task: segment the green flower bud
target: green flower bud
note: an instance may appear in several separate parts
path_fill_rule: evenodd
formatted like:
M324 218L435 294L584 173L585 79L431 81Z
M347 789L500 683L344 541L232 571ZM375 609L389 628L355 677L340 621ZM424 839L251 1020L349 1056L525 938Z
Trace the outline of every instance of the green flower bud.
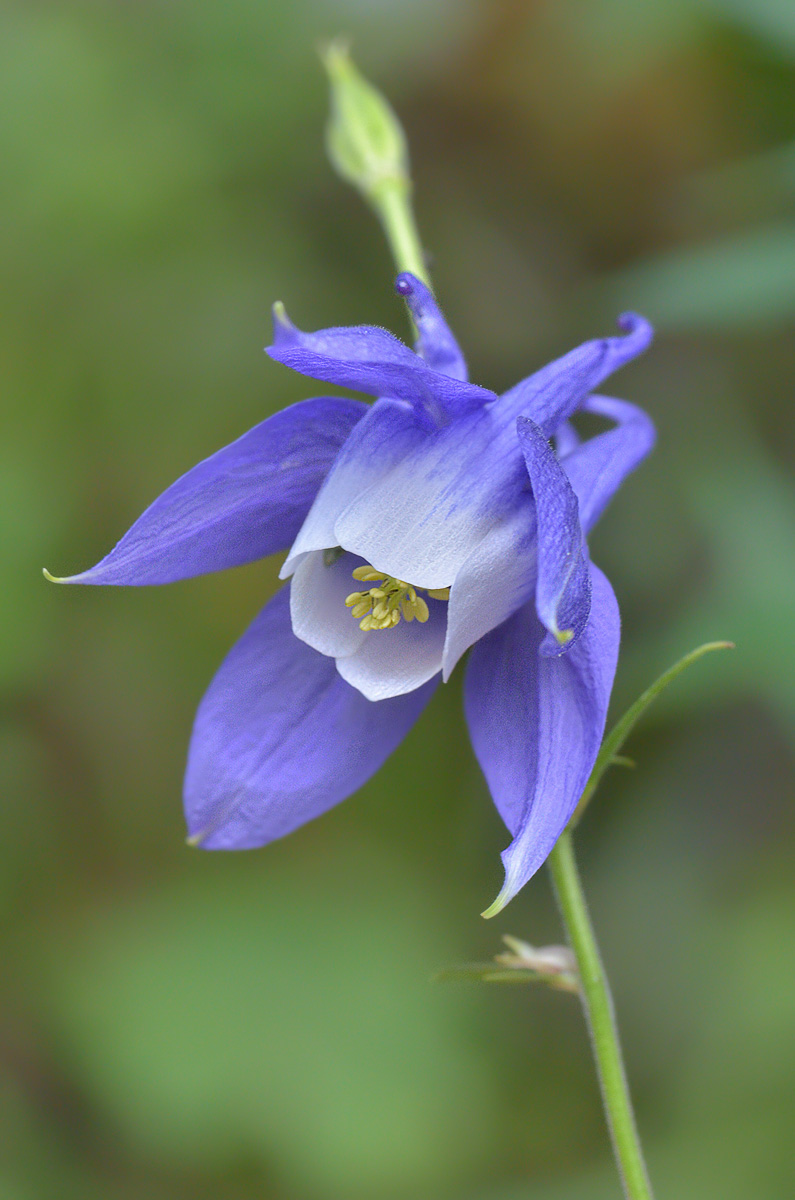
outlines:
M374 201L383 185L393 186L397 183L408 189L409 185L407 143L401 125L385 98L361 74L351 59L344 43L335 41L324 50L322 57L331 85L331 114L326 133L327 152L337 172L361 191L370 202Z

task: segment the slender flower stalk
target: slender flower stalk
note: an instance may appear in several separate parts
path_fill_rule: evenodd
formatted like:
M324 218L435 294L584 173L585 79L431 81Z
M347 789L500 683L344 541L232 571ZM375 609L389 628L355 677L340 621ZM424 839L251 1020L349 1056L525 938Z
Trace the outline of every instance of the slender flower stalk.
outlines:
M568 829L559 838L548 860L560 909L570 944L576 958L580 977L582 1003L591 1038L607 1121L627 1200L652 1200L652 1194L641 1147L626 1077L611 993L583 892L574 854L572 833Z
M385 180L372 194L372 203L381 222L392 250L395 263L399 272L409 272L430 286L430 279L422 249L411 200L411 186L407 179L394 178Z

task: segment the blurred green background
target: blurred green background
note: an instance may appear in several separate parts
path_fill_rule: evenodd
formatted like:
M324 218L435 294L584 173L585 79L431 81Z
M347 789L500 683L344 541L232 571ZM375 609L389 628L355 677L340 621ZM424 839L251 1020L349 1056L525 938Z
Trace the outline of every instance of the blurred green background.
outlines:
M193 712L217 664L276 585L276 562L154 590L59 589L43 583L42 566L64 575L92 564L177 474L313 387L265 358L270 302L280 297L303 328L367 321L408 333L382 237L357 196L334 178L322 150L327 95L315 48L325 36L349 33L360 65L390 96L410 134L420 219L438 292L479 382L500 391L582 338L610 332L617 311L639 308L658 324L658 342L610 387L649 408L660 430L655 456L619 495L591 547L621 599L625 630L614 712L672 660L704 639L733 638L737 651L702 662L662 700L628 747L639 769L610 775L579 836L583 871L614 983L641 1125L661 1199L789 1200L795 1073L792 840L794 538L792 488L795 273L795 7L786 0L328 0L137 0L7 0L0 16L0 129L4 387L0 518L3 552L1 688L0 1200L255 1200L607 1200L618 1196L581 1016L574 998L538 990L432 983L438 967L495 953L502 931L542 943L562 936L544 871L496 921L477 917L501 884L498 854L507 840L466 744L457 677L377 779L324 819L263 851L223 856L185 847L179 785Z

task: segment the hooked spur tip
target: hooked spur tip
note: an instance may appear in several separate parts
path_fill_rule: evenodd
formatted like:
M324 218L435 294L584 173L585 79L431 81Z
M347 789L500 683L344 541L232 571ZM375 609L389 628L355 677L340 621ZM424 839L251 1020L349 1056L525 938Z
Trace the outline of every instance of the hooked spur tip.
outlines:
M632 311L625 311L617 317L616 324L621 331L629 335L634 335L640 339L647 345L652 341L654 334L653 327L649 321L640 314Z
M50 573L47 568L42 568L42 573L45 579L52 583L59 584L67 583L69 577L57 577Z
M408 272L401 272L397 277L395 283L395 289L398 294L405 297L412 295L415 290L417 282L415 276Z

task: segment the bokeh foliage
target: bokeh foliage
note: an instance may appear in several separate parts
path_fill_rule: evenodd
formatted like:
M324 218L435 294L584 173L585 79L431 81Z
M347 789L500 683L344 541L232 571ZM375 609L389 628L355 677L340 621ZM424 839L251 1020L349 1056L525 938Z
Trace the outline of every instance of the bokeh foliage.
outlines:
M499 887L498 852L506 840L464 740L459 681L453 681L381 775L336 812L265 851L224 857L186 849L179 806L180 774L193 711L215 666L277 583L274 562L158 590L50 589L38 572L78 570L99 558L146 504L181 471L308 389L262 356L270 302L280 297L303 327L368 320L407 333L378 228L323 161L324 84L315 49L322 37L350 32L361 64L389 95L409 131L419 210L439 295L482 383L499 390L633 306L659 325L656 347L610 387L648 406L661 430L657 454L616 500L592 547L617 587L626 623L616 711L670 661L704 639L732 638L739 650L696 667L669 692L631 744L638 771L610 775L579 834L586 880L615 984L640 1115L661 1197L790 1197L790 1114L794 1103L791 921L793 670L792 319L795 312L795 8L781 0L497 0L362 2L8 0L0 15L4 413L0 464L2 724L0 1198L424 1199L597 1200L617 1195L580 1015L570 996L429 982L438 966L494 953L503 930L538 943L561 936L543 875L491 926L476 917Z

